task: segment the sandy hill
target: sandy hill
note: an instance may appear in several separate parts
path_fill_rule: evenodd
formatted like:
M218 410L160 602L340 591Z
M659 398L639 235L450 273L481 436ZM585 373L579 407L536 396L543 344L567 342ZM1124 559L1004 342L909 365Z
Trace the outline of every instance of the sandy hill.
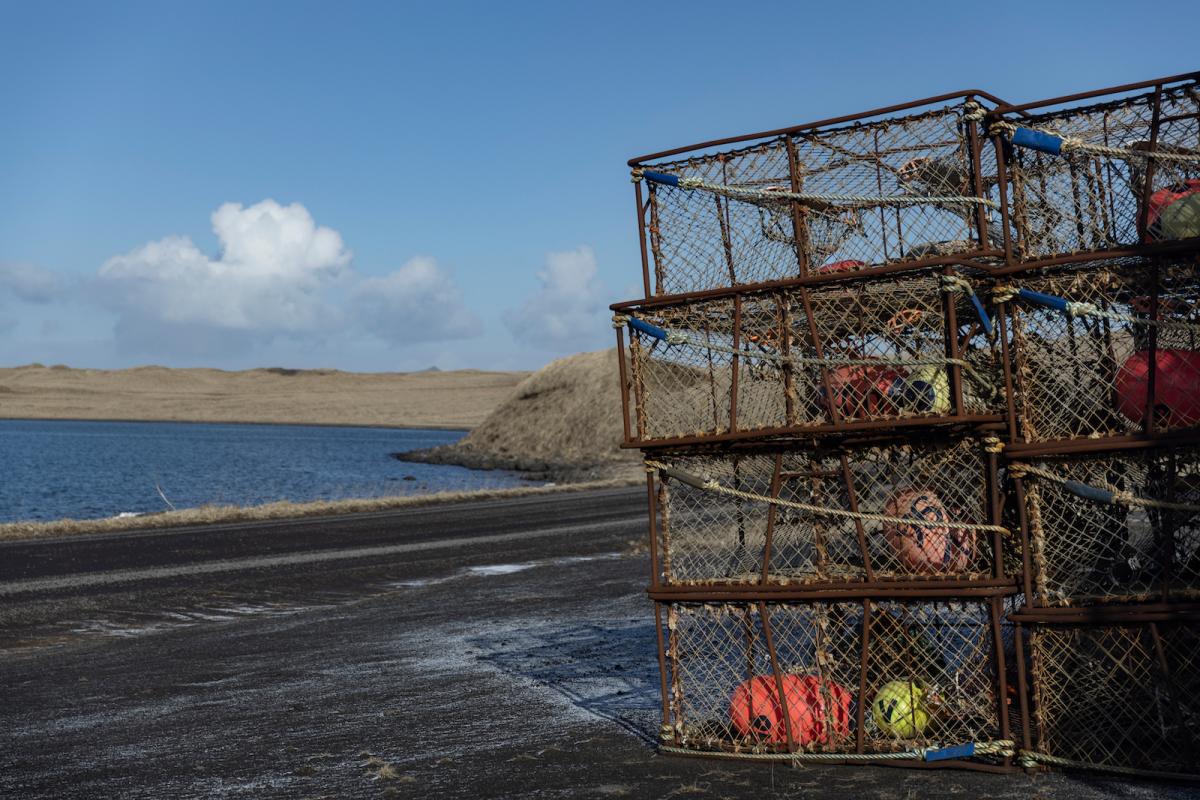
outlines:
M452 445L403 455L404 459L441 463L453 463L471 467L527 470L560 480L578 480L633 472L640 468L637 452L618 448L623 436L616 349L568 356L553 362L525 379L483 422L459 442Z
M257 369L233 372L211 369L175 369L152 366L113 371L32 365L0 370L0 418L51 419L87 419L326 424L467 428L480 424L530 373L469 370L404 373L353 373L330 370Z

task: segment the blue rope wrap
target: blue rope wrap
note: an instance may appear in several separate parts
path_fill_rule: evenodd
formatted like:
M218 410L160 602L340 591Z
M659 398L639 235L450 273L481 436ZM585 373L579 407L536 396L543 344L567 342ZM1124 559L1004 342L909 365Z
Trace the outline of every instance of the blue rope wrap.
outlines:
M1023 288L1018 291L1018 296L1023 299L1066 313L1068 307L1065 299Z
M976 295L973 292L969 297L976 310L981 322L985 329L986 333L989 337L993 335L993 326L989 316L986 311L983 305Z
M975 752L975 743L966 743L963 744L936 749L925 750L924 757L924 761L935 761L973 757Z
M642 177L653 182L673 186L678 186L680 180L679 176L664 173L649 171L642 171Z
M1013 133L1011 141L1015 145L1055 155L1060 155L1063 142L1062 138L1054 135L1028 128L1018 127Z
M1114 500L1114 496L1112 492L1107 490L1092 486L1073 480L1066 480L1063 485L1070 491L1080 497L1086 499L1107 504L1112 504Z
M628 325L638 331L658 339L665 341L668 336L667 332L663 329L641 320L634 317L629 317L628 321Z

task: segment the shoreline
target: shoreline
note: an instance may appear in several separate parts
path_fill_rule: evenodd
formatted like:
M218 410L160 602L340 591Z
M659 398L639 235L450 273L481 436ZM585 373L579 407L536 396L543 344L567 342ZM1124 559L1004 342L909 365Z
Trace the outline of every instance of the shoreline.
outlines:
M369 424L334 422L281 421L225 420L131 418L23 416L0 415L0 421L37 422L90 422L176 424L223 425L253 425L299 427L360 428L391 430L428 430L469 432L474 428L450 424Z
M422 495L411 495L376 498L352 498L334 501L315 501L300 503L281 501L254 506L204 506L132 517L112 517L86 520L68 519L44 522L18 522L0 523L0 543L68 536L107 534L112 535L135 534L143 531L202 526L236 522L300 519L389 511L407 508L461 502L518 498L527 496L640 485L641 481L634 478L615 477L607 479L537 486L438 492Z

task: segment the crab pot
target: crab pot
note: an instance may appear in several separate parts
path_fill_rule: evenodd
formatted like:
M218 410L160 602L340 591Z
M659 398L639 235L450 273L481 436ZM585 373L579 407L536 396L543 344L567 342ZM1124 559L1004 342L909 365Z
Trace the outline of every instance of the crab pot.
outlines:
M993 105L979 96L954 95L909 103L886 112L870 112L829 122L802 125L769 135L753 134L631 160L638 183L639 228L643 236L647 291L656 295L686 293L825 272L853 271L867 266L997 250L989 241L988 226L998 224L995 150L982 146L972 116ZM735 196L702 188L686 188L686 179L743 191ZM771 196L780 192L803 194L803 199ZM961 198L991 198L989 205ZM944 202L921 202L928 197L942 198Z
M1157 773L1200 773L1200 625L1195 622L1145 622L1099 625L1041 624L1026 626L1025 640L1031 666L1033 710L1026 732L1036 753L1067 761L1062 766L1148 770Z
M1200 154L1200 95L1194 75L1185 80L1103 93L1092 93L1084 100L1057 99L997 110L999 118L1017 129L1001 130L992 123L988 128L1002 143L1008 180L1007 212L1015 235L1011 250L1016 261L1028 261L1075 253L1131 248L1200 237L1200 159L1176 160L1145 157L1146 152L1191 156ZM1104 153L1073 146L1072 140L1116 150Z
M923 748L1007 740L1007 719L1002 626L995 623L993 600L911 601L865 599L839 602L664 603L667 633L662 656L668 689L663 742L670 747L701 752L767 753L898 754Z
M1031 563L1029 587L1037 606L1075 606L1086 604L1200 597L1200 448L1192 445L1172 448L1074 454L1026 460L1029 470L1020 480ZM1016 462L1009 467L1014 476L1022 474Z
M1011 329L1010 355L1017 387L1013 407L1020 438L1026 443L1164 433L1200 427L1200 277L1194 256L1152 260L1135 257L1087 261L1066 267L1019 273L1006 282L1009 293L1021 292L1007 303Z
M765 291L729 291L709 298L667 303L619 304L614 308L631 319L620 336L627 336L635 420L630 427L631 445L692 444L713 440L866 429L895 424L929 424L999 420L1004 406L991 316L980 298L988 295L981 280L929 271Z
M691 587L699 591L754 585L801 590L817 587L942 587L1013 586L1013 570L1020 568L1015 535L1001 533L996 522L1002 518L994 459L977 438L944 441L814 449L766 449L708 455L654 455L656 522L657 583L668 586Z

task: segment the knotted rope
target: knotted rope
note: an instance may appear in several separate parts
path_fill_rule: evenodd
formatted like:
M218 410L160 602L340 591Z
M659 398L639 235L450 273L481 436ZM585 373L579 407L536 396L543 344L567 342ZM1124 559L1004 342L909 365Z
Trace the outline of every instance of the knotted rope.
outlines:
M686 332L669 330L656 326L634 317L624 317L622 322L618 323L618 317L613 316L613 325L618 328L626 324L635 330L663 341L670 346L691 346L719 353L753 358L776 363L790 363L803 366L876 366L885 365L908 366L960 366L975 375L972 365L964 360L945 357L902 358L886 357L859 358L837 357L815 358L763 351L753 352L698 339Z
M1106 483L1096 486L1063 477L1052 471L1021 462L1014 462L1009 465L1010 473L1015 477L1021 478L1031 475L1061 484L1073 494L1084 499L1111 505L1121 505L1189 512L1200 512L1200 505L1170 502L1137 496Z
M943 521L932 521L914 518L864 512L857 512L804 503L726 487L713 478L701 477L676 468L662 462L647 460L646 465L695 488L755 502L762 502L818 515L875 522L894 523L919 527L984 531L994 531L1006 534L1011 533L1008 529L998 525Z
M1200 331L1200 324L1179 320L1157 320L1102 308L1090 302L1079 302L1027 289L1007 286L993 289L993 299L998 303L1017 298L1060 311L1070 317L1080 316L1101 317L1120 322L1149 325L1166 330L1180 330L1194 333Z
M851 194L829 194L788 191L784 189L759 189L743 186L711 183L697 178L689 178L646 170L634 169L632 174L635 181L643 178L655 183L691 190L701 190L734 199L756 202L783 202L792 201L802 204L837 204L845 206L868 208L880 206L902 206L926 204L949 204L980 205L999 209L999 203L986 198L956 195L939 196L899 195L882 196Z
M1151 159L1181 163L1193 163L1200 162L1200 153L1180 153L1157 150L1151 151L1125 147L1116 147L1089 143L1080 138L1063 135L1052 131L1020 126L1000 119L989 124L989 130L997 130L1006 134L1015 145L1056 155L1069 155L1075 152L1125 159L1132 158Z
M970 281L956 275L942 275L940 279L942 290L949 293L956 292L966 292L978 315L987 335L991 336L993 332L993 326L989 316L978 298Z

